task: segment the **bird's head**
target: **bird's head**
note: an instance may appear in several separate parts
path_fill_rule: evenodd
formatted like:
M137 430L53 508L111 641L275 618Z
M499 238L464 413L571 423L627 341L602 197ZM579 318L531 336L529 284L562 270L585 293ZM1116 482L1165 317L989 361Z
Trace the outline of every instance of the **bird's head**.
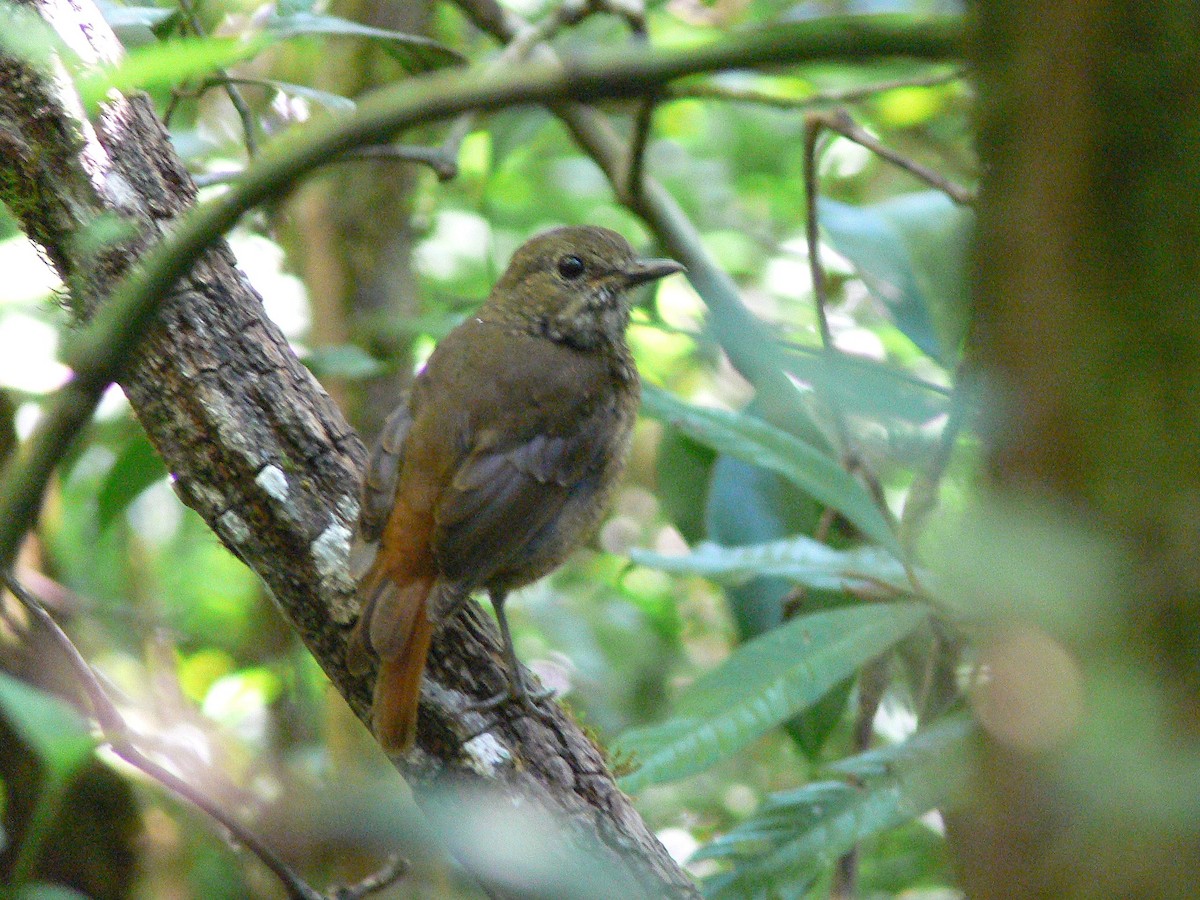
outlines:
M528 327L550 339L586 349L606 341L619 343L629 320L628 290L683 270L683 266L670 259L640 259L626 239L610 229L586 226L556 228L536 236L518 248L488 299L485 310L501 319Z

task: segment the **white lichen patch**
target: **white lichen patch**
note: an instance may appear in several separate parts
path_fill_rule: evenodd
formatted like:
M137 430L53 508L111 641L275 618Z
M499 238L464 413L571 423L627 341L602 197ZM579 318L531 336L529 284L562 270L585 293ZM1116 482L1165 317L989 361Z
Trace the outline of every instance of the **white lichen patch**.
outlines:
M269 464L262 449L243 429L241 419L228 397L218 390L201 383L196 384L192 399L204 410L205 427L216 432L218 441L227 453L235 453L243 457L256 470Z
M336 518L312 543L312 554L317 569L322 578L330 578L345 574L345 568L352 536L352 531Z
M259 472L255 479L256 484L270 497L281 503L287 500L289 492L287 477L281 469L274 465L268 465Z
M228 510L220 516L217 522L217 527L228 541L235 546L242 546L249 542L251 535L250 531L244 520L234 510Z
M512 757L508 750L490 733L482 733L463 744L462 748L469 766L478 774L485 777L491 777L495 775L498 768L508 763Z
M213 515L218 510L226 508L230 505L225 495L212 486L194 479L172 479L172 488L185 505L193 506L204 515Z
M311 544L312 558L319 577L323 594L329 599L332 616L339 622L348 622L358 615L358 604L351 601L355 588L347 568L348 555L352 533L350 529L335 517L329 525Z

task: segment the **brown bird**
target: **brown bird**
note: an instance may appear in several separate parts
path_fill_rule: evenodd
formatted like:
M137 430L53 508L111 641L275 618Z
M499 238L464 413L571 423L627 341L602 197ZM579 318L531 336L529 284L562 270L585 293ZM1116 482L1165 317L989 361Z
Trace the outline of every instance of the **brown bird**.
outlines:
M375 733L386 750L407 750L414 742L421 680L433 633L479 588L488 592L501 629L509 687L474 708L491 708L511 698L536 714L535 700L522 680L504 610L506 594L545 575L560 564L597 525L626 459L640 395L638 374L624 336L630 312L626 291L683 269L673 260L639 260L627 240L611 230L592 227L565 227L538 235L519 248L482 308L442 340L415 381L408 400L390 416L371 456L362 487L360 515L350 562L363 610L350 642L350 669L365 672L372 656L379 660L372 712Z

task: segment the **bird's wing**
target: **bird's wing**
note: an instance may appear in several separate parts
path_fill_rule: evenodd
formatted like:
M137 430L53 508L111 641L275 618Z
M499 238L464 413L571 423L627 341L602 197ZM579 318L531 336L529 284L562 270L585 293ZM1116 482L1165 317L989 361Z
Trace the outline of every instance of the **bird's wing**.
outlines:
M364 475L360 498L359 516L350 552L349 570L356 583L361 607L360 622L352 634L346 662L353 673L365 671L369 666L369 656L399 651L411 630L418 604L406 602L399 587L375 564L379 556L381 538L394 504L407 436L412 425L412 417L407 403L402 403L388 418L372 451ZM427 593L429 588L426 584L420 587Z
M371 453L364 476L360 497L359 516L350 554L350 572L356 581L362 583L375 562L384 528L393 508L404 452L405 442L413 421L409 406L405 401L388 418Z
M448 580L481 586L520 554L525 560L535 556L542 542L554 539L552 526L571 527L560 519L567 505L587 502L600 486L614 437L616 408L597 408L568 434L537 433L525 440L506 440L495 432L482 432L458 469L436 510L433 546L440 571Z

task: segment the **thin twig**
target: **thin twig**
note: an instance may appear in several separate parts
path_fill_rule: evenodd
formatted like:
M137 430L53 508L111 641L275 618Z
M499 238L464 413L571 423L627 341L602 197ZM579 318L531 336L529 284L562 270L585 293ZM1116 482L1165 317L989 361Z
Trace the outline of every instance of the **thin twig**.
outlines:
M634 122L630 145L628 169L623 189L628 198L627 205L634 206L638 204L644 185L645 158L651 131L654 111L658 100L658 92L647 94L639 103ZM644 16L644 9L624 13L632 32L633 41L645 44L648 40L648 32Z
M431 168L441 182L457 177L458 167L454 157L446 154L442 148L390 144L365 146L356 148L343 155L342 160L390 160L422 164Z
M820 254L818 208L817 147L822 131L821 118L814 116L806 118L804 157L804 176L806 200L805 235L810 273L813 289L816 318L824 354L828 358L837 353L827 315L827 286L826 275ZM825 404L834 428L839 452L847 469L851 468L850 461L857 456L852 451L848 427L836 403L826 396Z
M646 96L639 104L634 123L629 153L628 171L624 181L623 192L628 197L629 205L635 205L643 189L645 166L645 157L657 98L652 94Z
M258 148L255 117L240 90L225 74L224 70L218 70L218 74L223 81L222 86L242 124L247 155L252 158L257 152ZM180 7L191 30L199 37L206 37L206 31L191 0L179 0ZM174 96L171 103L175 103Z
M806 201L805 237L814 296L818 328L823 348L827 353L835 348L826 312L827 300L827 286L825 272L820 259L818 211L817 145L824 127L824 118L816 115L807 118L805 132L804 172Z
M333 888L329 893L330 900L358 900L388 887L407 875L410 868L409 862L399 854L395 854L377 871L353 885Z
M875 719L888 683L888 661L890 653L869 662L863 667L859 677L858 708L852 734L852 753L859 754L867 752L871 745ZM830 892L831 900L849 900L857 895L859 848L857 844L838 859Z
M726 84L710 80L698 83L673 86L666 94L666 101L678 99L699 99L749 103L795 111L824 106L858 103L892 90L914 87L933 87L963 78L965 73L957 69L947 72L929 73L908 78L899 78L846 89L821 91L801 97L790 97L757 89Z
M860 145L924 182L935 189L943 192L959 205L972 205L975 200L975 193L954 182L932 169L888 147L855 122L846 110L840 109L826 113L813 114L813 118L818 118L822 126Z
M169 770L148 757L135 746L128 724L109 696L94 670L68 636L35 596L11 573L6 573L3 580L6 586L54 640L75 672L103 738L114 754L209 816L256 856L281 882L291 900L325 900L324 896L309 885L252 832L207 796ZM362 897L363 893L349 896Z
M436 175L439 181L447 181L457 176L458 168L453 158L446 155L444 148L387 144L353 148L341 156L326 162L325 166L361 160L377 160L428 166ZM197 187L207 187L234 182L241 177L245 170L237 170L199 174L192 176Z

